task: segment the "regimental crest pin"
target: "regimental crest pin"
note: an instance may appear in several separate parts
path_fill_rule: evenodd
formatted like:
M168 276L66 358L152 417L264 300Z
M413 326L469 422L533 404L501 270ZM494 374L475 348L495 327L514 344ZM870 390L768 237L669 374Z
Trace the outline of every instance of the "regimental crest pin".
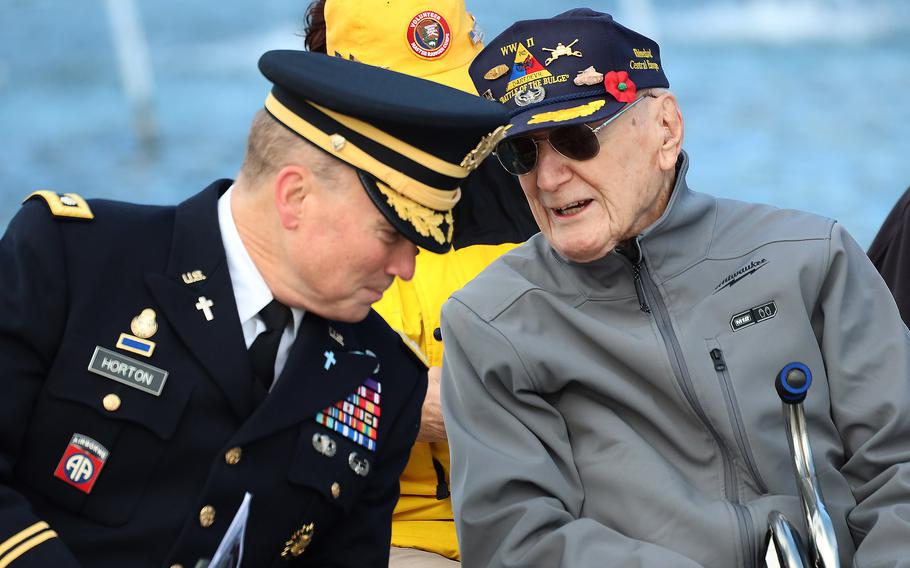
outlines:
M294 557L298 557L304 552L311 542L314 534L315 523L310 523L303 526L292 534L291 538L287 541L281 554L281 558Z
M102 444L87 436L74 433L57 466L54 476L86 494L90 493L109 455L109 451Z
M132 333L136 336L143 339L147 339L153 336L158 331L158 325L156 319L156 312L150 308L144 308L141 313L132 319L130 326Z
M126 333L121 333L116 344L117 348L147 357L151 357L156 347L156 343L147 339L154 335L158 329L158 325L156 321L156 314L154 310L150 308L144 308L141 313L132 319L130 326L133 335Z

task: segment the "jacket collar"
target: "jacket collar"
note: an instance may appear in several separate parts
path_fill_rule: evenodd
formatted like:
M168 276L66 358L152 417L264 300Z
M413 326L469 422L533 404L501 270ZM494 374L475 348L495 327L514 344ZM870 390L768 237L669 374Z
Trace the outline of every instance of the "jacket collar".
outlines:
M687 153L682 150L677 165L677 175L667 207L661 216L641 233L636 239L652 277L660 283L706 257L712 239L716 213L716 200L711 196L691 191L687 185L686 176L689 162ZM598 260L588 263L576 263L563 259L546 242L541 235L536 235L537 246L546 246L560 264L567 265L582 285L584 295L588 297L612 297L617 293L613 288L625 289L621 282L612 279L620 271L627 270L629 262L617 249Z
M233 293L217 217L217 202L220 195L230 187L232 180L218 180L198 194L177 206L169 262L164 274L149 274L146 279L147 284L176 333L224 392L232 408L239 417L247 417L253 409L253 385L249 361ZM209 304L213 320L207 320L202 305Z

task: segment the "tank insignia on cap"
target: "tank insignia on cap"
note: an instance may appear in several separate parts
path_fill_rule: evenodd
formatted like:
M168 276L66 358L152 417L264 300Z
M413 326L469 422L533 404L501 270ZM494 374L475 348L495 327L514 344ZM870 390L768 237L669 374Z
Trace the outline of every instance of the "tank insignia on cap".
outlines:
M577 74L573 81L575 85L581 86L590 85L596 85L601 83L604 79L604 75L601 73L595 70L594 66L590 66L587 68L577 72Z
M552 55L546 59L544 65L547 66L556 59L562 56L569 56L582 57L582 52L572 49L572 46L579 41L577 38L567 45L565 45L561 42L558 42L556 48L542 48L543 51L547 51L552 53Z
M425 11L416 15L410 20L407 32L407 38L411 49L416 56L426 59L433 59L443 56L451 45L451 34L449 26L445 19L439 14L433 11Z

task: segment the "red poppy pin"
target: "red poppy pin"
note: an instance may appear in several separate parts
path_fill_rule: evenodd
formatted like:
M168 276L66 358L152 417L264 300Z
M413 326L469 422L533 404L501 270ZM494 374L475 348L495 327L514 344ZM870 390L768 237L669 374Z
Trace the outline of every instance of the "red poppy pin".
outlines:
M604 75L604 84L606 91L610 93L617 101L628 103L633 102L636 98L636 85L628 76L627 71L610 71Z

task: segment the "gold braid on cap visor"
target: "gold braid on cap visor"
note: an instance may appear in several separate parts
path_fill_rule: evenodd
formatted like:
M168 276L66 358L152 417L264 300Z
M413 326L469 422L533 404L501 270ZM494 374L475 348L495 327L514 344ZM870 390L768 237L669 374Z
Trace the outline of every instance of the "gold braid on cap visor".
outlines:
M265 107L274 117L309 141L342 160L375 176L389 188L404 197L432 210L445 212L451 210L461 197L461 190L440 190L420 182L378 160L348 140L341 144L333 143L333 133L327 133L300 117L279 101L270 93L265 102ZM308 102L309 105L355 132L369 138L391 150L421 164L426 168L446 176L463 179L469 173L470 169L443 160L392 136L367 123Z

